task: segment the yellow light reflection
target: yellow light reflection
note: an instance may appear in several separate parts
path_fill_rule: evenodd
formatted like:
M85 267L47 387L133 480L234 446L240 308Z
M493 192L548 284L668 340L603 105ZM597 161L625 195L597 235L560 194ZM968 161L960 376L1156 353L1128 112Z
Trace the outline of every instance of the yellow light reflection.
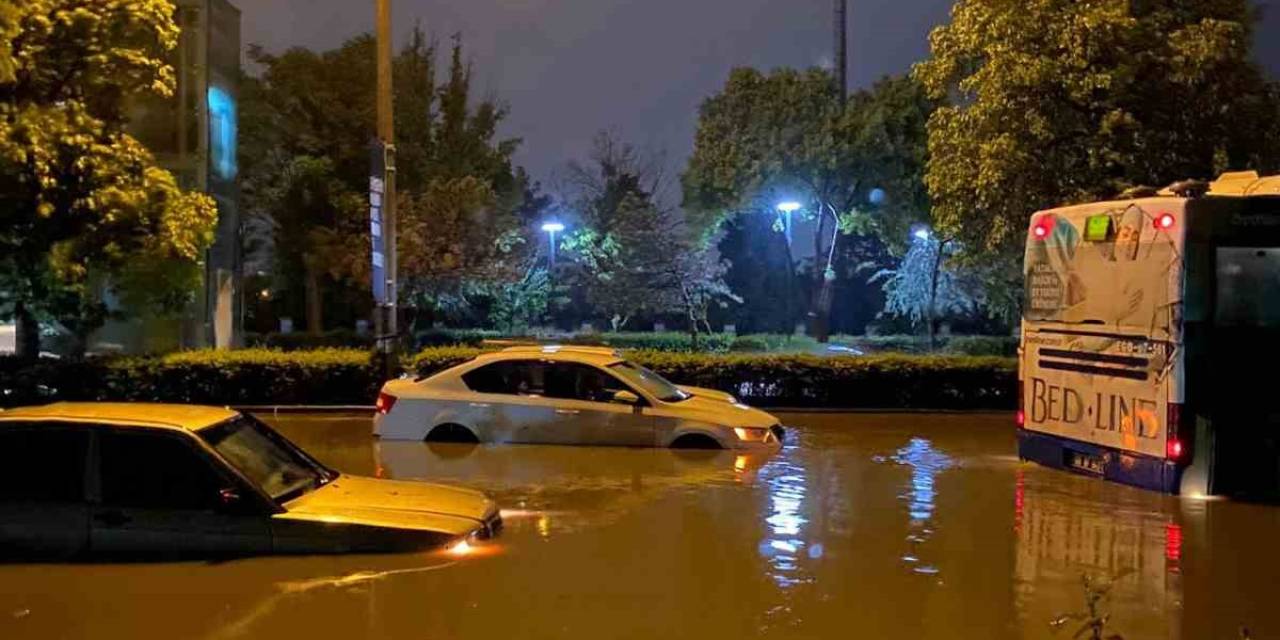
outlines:
M740 472L746 470L748 462L748 457L744 455L737 455L735 458L734 465L735 471Z

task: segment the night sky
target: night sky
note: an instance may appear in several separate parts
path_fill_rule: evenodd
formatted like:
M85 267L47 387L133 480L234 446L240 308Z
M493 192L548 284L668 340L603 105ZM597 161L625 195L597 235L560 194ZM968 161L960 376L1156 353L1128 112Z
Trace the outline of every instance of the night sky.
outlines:
M677 171L691 147L698 103L721 85L732 67L746 65L765 68L830 64L832 0L393 0L398 45L417 21L439 38L460 31L476 68L475 89L507 103L512 110L504 133L525 139L518 160L543 181L570 159L583 156L596 132L607 128L636 145L665 153ZM927 31L946 19L952 0L850 0L850 87L865 87L882 75L902 73L927 53ZM373 29L373 0L232 0L243 11L242 40L275 51L298 45L319 49L335 47L348 37ZM1257 37L1259 56L1274 74L1280 70L1280 9L1267 13Z

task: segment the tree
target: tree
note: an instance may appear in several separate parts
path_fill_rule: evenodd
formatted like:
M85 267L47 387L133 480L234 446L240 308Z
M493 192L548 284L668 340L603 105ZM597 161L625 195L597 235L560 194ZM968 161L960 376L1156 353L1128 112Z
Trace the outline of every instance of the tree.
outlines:
M172 95L174 72L164 59L179 37L171 3L164 0L119 0L105 3L70 0L25 0L22 4L0 3L0 248L0 305L9 307L20 327L19 356L34 357L39 349L36 316L50 317L72 330L81 352L89 334L106 320L109 312L101 292L109 288L129 302L169 309L189 301L199 276L198 260L212 239L217 210L209 197L181 191L169 173L157 167L151 154L124 131L132 98L140 94Z
M873 282L880 281L886 294L885 313L907 318L913 323L926 325L931 350L936 348L936 331L938 318L945 314L973 312L978 306L978 298L973 294L971 285L948 262L954 258L955 242L932 234L923 233L915 238L896 269L881 270L871 277Z
M461 39L455 36L445 82L436 83L436 46L417 28L394 62L397 151L401 301L420 308L457 307L494 288L482 285L519 282L527 272L528 229L524 223L547 203L525 172L511 162L519 140L497 138L497 129L507 110L491 100L474 102L471 97L471 68L464 60ZM343 206L353 196L363 200L368 187L369 145L374 133L374 40L363 34L326 53L295 48L275 56L253 47L249 55L265 70L243 94L245 200L254 216L275 220L276 236L304 240L275 246L277 271L296 287L307 262L326 267L315 284L360 293L360 298L369 299L369 230L367 205ZM272 196L274 187L286 183L290 168L307 159L326 161L332 172L321 210L335 215L291 216L286 202ZM308 310L319 304L320 296L306 294Z
M1070 2L1051 0L960 0L953 9L951 22L931 33L931 58L917 65L913 73L935 99L950 101L929 118L929 158L926 182L940 230L960 240L974 261L1017 261L1030 212L1051 206L1112 196L1133 185L1160 186L1191 177L1210 178L1226 168L1269 168L1276 165L1277 102L1274 89L1264 81L1250 54L1254 14L1247 0L1188 2L1169 0Z
M751 68L733 69L723 90L701 104L694 150L682 179L686 208L693 226L708 234L730 217L741 212L769 213L779 199L799 199L809 205L802 211L819 220L814 239L814 254L822 267L815 268L810 307L813 334L825 340L830 311L833 264L839 217L851 211L867 189L853 165L848 138L839 130L844 107L840 102L830 75L820 70L799 71L784 69L765 74Z
M799 71L784 69L767 74L751 69L735 69L722 91L702 104L694 152L682 178L686 206L694 226L707 232L736 215L768 216L780 200L798 200L807 205L802 211L818 221L814 242L810 301L811 333L825 340L837 277L844 271L837 262L843 254L837 245L841 235L876 233L897 246L904 246L908 227L929 215L928 201L920 180L925 154L924 124L933 105L918 86L907 78L885 79L841 104L829 74L820 70Z
M741 303L742 299L733 292L723 279L729 266L711 252L706 243L698 242L686 233L674 237L674 243L669 248L669 259L664 262L659 272L669 292L664 299L666 309L679 311L687 321L687 329L691 336L693 347L697 348L699 331L712 332L708 316L713 305L727 306L731 302Z
M660 314L666 305L665 297L671 290L671 282L660 276L659 271L668 265L672 253L671 240L681 231L677 212L659 202L656 193L663 189L663 175L658 161L641 153L631 145L617 141L611 134L601 132L596 136L588 161L569 163L565 199L578 220L561 244L570 267L565 269L568 279L585 294L585 302L616 331L623 330L635 316Z
M869 89L853 94L844 116L843 133L849 136L852 149L860 158L858 168L864 181L872 186L868 192L868 201L850 212L841 221L853 233L876 235L894 254L902 255L913 246L914 232L922 225L930 229L935 226L931 202L924 181L928 157L927 123L938 103L927 95L923 86L909 76L884 77Z

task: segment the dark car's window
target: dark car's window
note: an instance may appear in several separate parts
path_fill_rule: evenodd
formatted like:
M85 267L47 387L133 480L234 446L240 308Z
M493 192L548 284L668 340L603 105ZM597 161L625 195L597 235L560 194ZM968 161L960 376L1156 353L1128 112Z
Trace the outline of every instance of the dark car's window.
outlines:
M224 483L203 455L197 452L192 444L184 442L177 436L139 431L102 431L99 440L102 502L107 505L122 507L186 510L206 510L216 508L219 491Z
M463 380L470 390L481 393L520 395L544 395L546 388L546 363L535 360L511 360L498 362L478 368L463 375Z
M616 392L629 389L616 378L592 366L577 363L557 362L551 365L547 378L546 397L579 400L594 402L610 402Z
M25 427L0 426L0 501L19 502L72 503L83 501L85 465L89 433L82 427L56 427L32 425Z
M243 415L200 431L199 436L242 473L278 501L284 502L324 485L336 476L282 436L252 417Z

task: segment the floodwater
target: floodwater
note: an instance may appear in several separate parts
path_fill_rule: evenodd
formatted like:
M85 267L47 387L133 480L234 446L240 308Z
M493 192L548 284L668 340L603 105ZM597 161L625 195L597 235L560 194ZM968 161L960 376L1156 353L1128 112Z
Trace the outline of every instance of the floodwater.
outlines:
M325 462L345 472L458 483L487 490L504 506L508 527L501 537L463 558L437 553L374 556L261 558L209 563L0 565L0 638L514 638L1070 638L1076 629L1050 630L1052 619L1084 610L1083 576L1110 587L1108 632L1132 638L1236 638L1242 625L1260 639L1280 637L1280 507L1171 498L1017 462L1010 415L787 415L783 419L796 428L783 452L762 458L715 452L522 446L472 446L370 441L367 417L266 417Z

